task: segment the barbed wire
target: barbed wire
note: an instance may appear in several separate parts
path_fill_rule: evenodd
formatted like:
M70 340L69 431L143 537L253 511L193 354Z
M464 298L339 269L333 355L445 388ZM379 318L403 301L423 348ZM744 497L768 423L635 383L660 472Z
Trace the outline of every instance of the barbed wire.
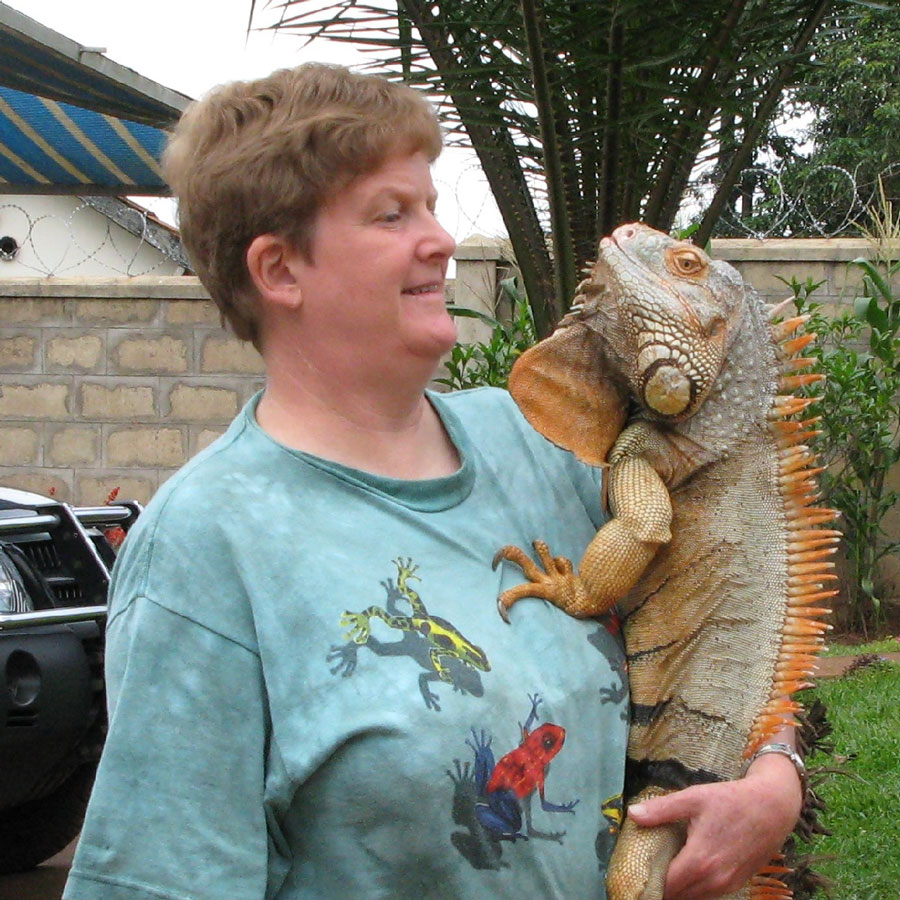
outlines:
M175 230L164 227L150 212L116 197L84 197L67 215L31 212L19 203L0 203L0 278L4 273L3 263L15 261L26 273L42 276L59 276L73 273L87 263L125 277L150 274L172 264L189 271L191 267ZM737 190L748 198L751 215L739 216L740 199L723 214L717 234L759 238L807 235L832 237L853 231L871 210L882 203L881 186L900 174L900 160L883 168L874 178L862 179L858 173L836 165L820 165L805 173L796 188L797 174L776 167L756 166L743 170ZM443 197L452 199L441 208L442 222L459 242L477 232L488 237L501 238L506 231L473 151L469 156L434 179ZM697 183L682 207L682 214L693 218L705 205L715 187L713 178ZM92 228L78 218L87 211L94 212ZM900 198L887 196L900 211ZM148 247L155 251L150 258L143 251Z
M900 175L899 161L885 167L875 176L861 177L859 173L837 165L817 165L800 176L794 171L765 166L749 167L742 172L735 194L735 205L724 213L716 230L717 235L762 238L807 236L830 237L859 233L859 225L867 222L869 209L880 206L879 186ZM500 237L506 232L474 153L471 158L452 175L434 179L443 198L450 195L453 199L451 218L447 219L446 207L441 208L442 222L457 240L463 240L475 231L490 237ZM714 177L696 179L677 219L684 226L699 219L716 188ZM540 221L549 228L545 186L537 179L529 183ZM740 192L745 192L750 199L751 215L740 216ZM899 211L900 197L887 196Z
M441 225L452 235L458 243L476 234L492 238L502 238L506 236L506 229L475 151L469 147L447 146L439 157L432 175L439 197L438 214Z
M797 174L788 170L763 166L748 167L741 174L736 191L744 193L750 200L751 214L744 216L736 215L740 200L722 215L717 233L762 239L789 236L806 236L833 237L856 230L865 222L871 210L880 208L883 197L881 191L891 178L900 174L900 161L888 165L873 177L861 179L858 167L854 172L837 165L818 165L804 173L798 187L786 185L786 181L797 179ZM899 198L887 195L884 199L895 201ZM714 184L707 184L706 191L714 190Z
M150 274L173 263L182 269L189 269L189 264L177 234L161 225L149 212L118 198L83 197L68 214L31 212L19 203L0 203L0 278L4 273L2 264L14 262L29 274L48 277L70 274L87 264L115 274L130 277ZM90 225L84 218L85 211L92 212ZM144 252L147 248L152 248L151 263Z

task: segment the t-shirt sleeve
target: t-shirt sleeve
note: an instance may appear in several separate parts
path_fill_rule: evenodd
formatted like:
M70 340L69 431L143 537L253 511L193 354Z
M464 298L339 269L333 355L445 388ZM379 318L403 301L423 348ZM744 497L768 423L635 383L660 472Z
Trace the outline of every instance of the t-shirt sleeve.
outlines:
M110 728L87 816L64 896L68 900L261 900L266 894L268 839L263 800L268 727L263 684L257 655L243 646L142 596L129 603L111 622L108 631Z

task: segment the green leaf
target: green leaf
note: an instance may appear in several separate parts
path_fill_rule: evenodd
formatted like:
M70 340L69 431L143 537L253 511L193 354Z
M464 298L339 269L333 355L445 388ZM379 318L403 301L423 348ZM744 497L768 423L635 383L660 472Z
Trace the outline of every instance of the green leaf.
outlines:
M850 265L853 265L861 269L883 299L889 302L892 300L892 296L889 284L885 279L877 265L870 260L863 258L858 258L851 261Z
M872 328L881 331L887 331L889 327L888 315L880 306L877 298L873 296L870 298L865 310L865 319Z
M493 328L498 328L502 326L495 318L481 311L469 308L447 304L447 311L452 315L465 318L474 318L483 322Z

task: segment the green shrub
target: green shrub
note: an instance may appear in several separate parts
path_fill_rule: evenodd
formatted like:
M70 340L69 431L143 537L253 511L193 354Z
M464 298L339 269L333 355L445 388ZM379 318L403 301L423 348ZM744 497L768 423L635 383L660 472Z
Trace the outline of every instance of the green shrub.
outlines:
M862 286L851 310L831 318L809 297L819 285L811 280L787 282L794 292L797 311L811 316L807 329L818 334L818 343L811 348L817 370L826 375L825 382L809 391L819 399L815 410L821 417L821 433L817 446L828 468L821 477L828 504L839 510L850 575L843 587L848 605L848 627L867 635L869 627L884 624L883 607L878 588L879 562L900 546L900 542L890 540L883 527L885 517L899 497L886 486L888 471L900 457L900 297L892 295L890 278L900 270L900 261L887 258L878 263L859 258L848 264L863 272Z
M463 317L477 318L489 325L492 330L487 342L458 343L452 348L451 355L444 365L447 374L434 380L454 390L463 390L485 385L505 388L513 364L521 353L536 342L536 328L529 303L516 278L512 277L501 281L500 288L512 305L512 317L510 323L505 323L478 311L456 306L449 307L452 314Z

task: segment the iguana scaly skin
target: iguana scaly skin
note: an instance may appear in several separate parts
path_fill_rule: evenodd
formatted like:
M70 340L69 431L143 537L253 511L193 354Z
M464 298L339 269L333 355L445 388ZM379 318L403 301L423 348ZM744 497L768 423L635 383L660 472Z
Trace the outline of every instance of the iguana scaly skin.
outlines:
M820 376L794 373L813 362L796 356L814 336L791 337L804 319L776 320L779 310L764 306L733 268L690 245L638 224L623 226L601 241L598 260L579 290L575 307L552 336L522 355L512 373L509 389L529 420L545 436L589 462L607 465L611 519L594 537L577 569L535 541L543 569L517 548L505 547L496 555L519 563L531 581L500 595L501 614L523 596L543 596L573 616L596 616L618 602L623 615L632 704L625 797L631 802L693 784L739 777L743 761L793 718L796 706L789 695L807 683L824 640L826 609L838 532L820 527L837 514L819 506L813 455L807 446L815 420L797 421L809 401L791 393ZM660 900L669 863L685 839L678 825L643 829L626 819L606 878L610 900ZM788 898L790 893L768 870L755 878L736 898Z

